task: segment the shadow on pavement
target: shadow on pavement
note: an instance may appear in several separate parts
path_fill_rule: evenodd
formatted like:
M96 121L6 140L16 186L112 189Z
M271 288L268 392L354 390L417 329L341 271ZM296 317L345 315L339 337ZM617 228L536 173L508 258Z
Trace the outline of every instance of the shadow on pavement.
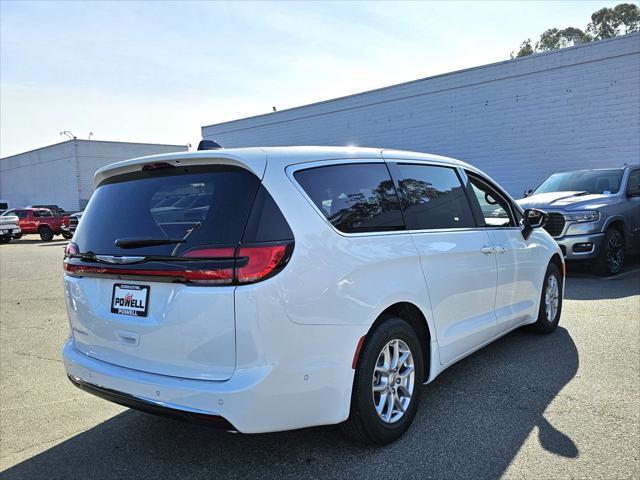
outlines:
M564 298L570 300L592 300L615 299L625 298L636 295L640 295L640 257L634 257L628 262L623 271L619 275L611 277L602 277L586 273L577 272L569 270L566 281L565 286Z
M407 434L395 444L379 449L354 446L344 441L335 427L322 427L281 433L256 435L227 434L207 428L155 417L129 410L65 441L5 471L2 476L7 479L64 478L151 478L155 480L167 478L370 478L374 477L473 478L498 477L504 472L532 430L536 429L541 446L554 454L572 458L578 456L578 448L570 438L547 422L543 415L546 408L577 372L579 359L575 344L567 331L560 327L554 334L543 336L517 331L492 344L447 370L431 384L423 387L420 408L414 424Z

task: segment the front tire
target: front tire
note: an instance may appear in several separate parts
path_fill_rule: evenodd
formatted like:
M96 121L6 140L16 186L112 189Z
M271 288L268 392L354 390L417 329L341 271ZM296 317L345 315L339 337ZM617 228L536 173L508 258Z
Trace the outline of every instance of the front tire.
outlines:
M54 235L53 231L48 227L41 227L39 231L39 233L41 240L46 241L50 241L53 239Z
M413 328L405 321L397 317L387 317L367 338L360 352L356 369L352 394L350 416L340 427L347 438L361 444L383 445L393 442L402 436L411 425L418 409L420 394L420 386L423 380L423 351L419 340Z
M0 244L10 243L12 237L11 236L9 233L8 235L4 235L0 236Z
M67 240L68 240L72 239L73 235L71 232L63 231L62 234L63 238Z
M563 284L559 269L554 263L550 263L547 268L543 285L537 322L531 325L531 330L537 333L548 334L556 330L561 315L563 295Z
M16 234L12 237L17 240L21 238L22 238L23 234L21 233L17 234Z
M606 232L602 246L598 257L595 262L595 269L597 274L604 276L611 276L620 273L624 265L625 251L624 237L620 231L615 228L609 228Z

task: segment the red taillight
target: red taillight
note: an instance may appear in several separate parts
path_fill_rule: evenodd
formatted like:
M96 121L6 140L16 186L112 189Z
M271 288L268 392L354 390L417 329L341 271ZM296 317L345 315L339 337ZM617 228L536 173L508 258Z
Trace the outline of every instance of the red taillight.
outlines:
M274 245L272 246L240 247L238 253L237 257L241 258L244 257L248 258L246 265L236 268L236 277L239 283L244 283L255 282L268 276L277 268L281 265L285 257L286 249L286 245Z
M181 265L189 264L190 268L170 270L162 269L121 268L109 266L86 265L64 261L64 271L70 274L82 276L83 274L96 275L119 275L161 277L202 284L217 284L250 283L265 279L284 266L290 254L288 250L292 244L279 244L277 245L243 246L237 248L233 247L219 248L199 248L188 251L182 257L190 259ZM208 261L209 265L220 260L227 264L226 259L232 264L223 268L198 268L200 261ZM77 255L79 250L76 244L70 243L65 250L65 257ZM147 262L153 262L153 258L149 258Z
M70 217L68 216L64 216L62 220L62 225L66 227L68 227L70 224Z
M64 270L69 273L80 275L85 274L129 275L154 277L173 278L186 281L214 283L230 283L233 279L233 274L232 269L189 270L170 270L130 269L76 265L64 262Z

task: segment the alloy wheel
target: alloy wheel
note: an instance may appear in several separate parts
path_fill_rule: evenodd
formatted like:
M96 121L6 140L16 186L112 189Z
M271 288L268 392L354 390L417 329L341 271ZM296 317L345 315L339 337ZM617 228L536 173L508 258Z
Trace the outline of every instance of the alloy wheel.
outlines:
M624 251L622 239L619 234L613 234L609 239L607 243L607 261L609 268L612 273L617 273L622 267L624 259Z
M545 293L545 310L547 319L550 323L554 322L558 310L559 302L559 285L556 276L552 274L548 277L546 290Z
M377 359L372 381L372 392L375 409L381 419L386 423L395 423L403 416L410 404L414 389L415 379L415 367L413 354L407 343L399 339L393 339L384 346Z

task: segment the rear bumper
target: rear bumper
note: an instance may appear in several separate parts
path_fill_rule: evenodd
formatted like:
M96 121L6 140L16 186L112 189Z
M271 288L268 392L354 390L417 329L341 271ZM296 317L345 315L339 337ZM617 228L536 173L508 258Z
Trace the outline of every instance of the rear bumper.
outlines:
M583 260L596 258L599 254L601 245L604 238L604 233L595 233L593 234L567 236L556 239L562 250L566 260Z
M209 414L183 410L178 408L174 408L163 403L135 397L131 395L99 386L85 381L72 375L68 375L69 380L77 387L87 392L104 399L123 406L146 412L152 414L211 426L228 431L235 431L234 427L222 417Z
M95 395L125 406L158 414L181 418L202 423L221 423L223 428L244 433L263 433L339 423L348 418L353 377L351 365L353 349L358 337L346 339L351 343L343 361L333 363L326 353L320 362L313 354L314 347L323 348L316 335L310 334L299 337L300 346L310 352L312 362L305 365L297 365L293 362L265 363L249 368L237 368L230 380L220 381L187 379L149 373L118 366L93 358L77 350L72 336L65 344L62 352L66 371L73 383Z

